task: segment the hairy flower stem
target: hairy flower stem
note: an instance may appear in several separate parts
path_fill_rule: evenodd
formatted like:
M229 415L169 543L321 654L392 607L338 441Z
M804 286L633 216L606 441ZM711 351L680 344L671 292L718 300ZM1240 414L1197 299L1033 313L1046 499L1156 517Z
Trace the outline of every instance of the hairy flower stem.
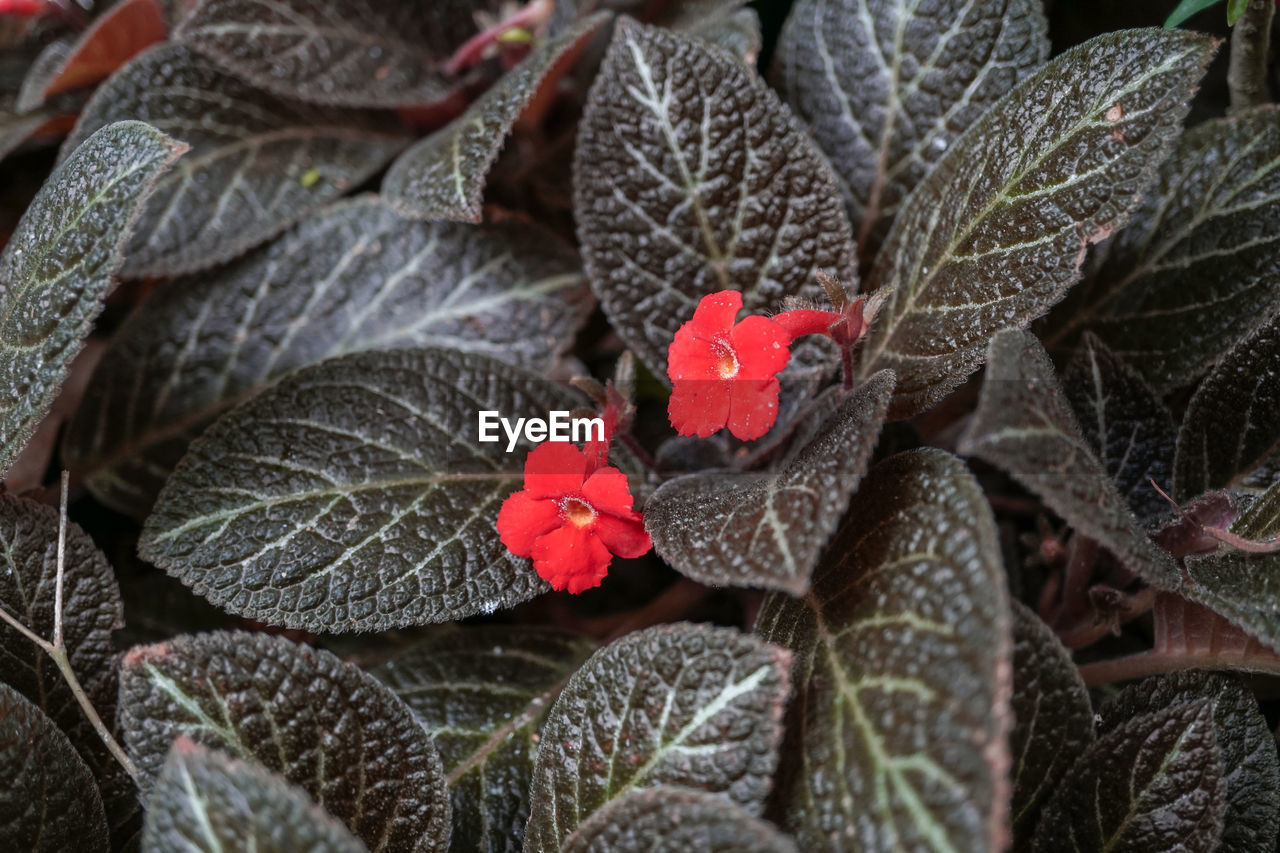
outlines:
M63 629L63 595L65 575L65 551L69 474L64 470L61 481L61 494L55 584L54 627L52 641L46 641L24 625L5 609L0 608L0 618L50 656L58 668L82 710L110 753L129 775L136 785L140 786L140 773L96 711L74 672L65 644Z
M1228 81L1230 96L1230 112L1236 112L1266 103L1269 99L1267 83L1267 64L1272 20L1276 4L1270 0L1249 0L1243 15L1237 22L1232 31L1229 60Z

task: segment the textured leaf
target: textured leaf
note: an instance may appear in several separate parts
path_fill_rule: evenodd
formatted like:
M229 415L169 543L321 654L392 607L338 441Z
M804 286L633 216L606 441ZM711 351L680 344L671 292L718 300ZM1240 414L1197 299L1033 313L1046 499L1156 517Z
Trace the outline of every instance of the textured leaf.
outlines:
M1181 592L1187 598L1208 607L1252 635L1273 651L1280 653L1280 553L1251 554L1225 549L1217 554L1201 557L1190 557L1186 560L1187 582Z
M1043 348L1030 333L1007 329L993 337L979 406L957 445L962 454L978 457L1006 471L1079 532L1101 544L1148 583L1163 588L1176 588L1180 575L1169 556L1151 543L1083 435Z
M464 114L404 152L390 168L381 189L388 202L406 214L423 218L482 222L482 195L488 174L513 126L544 84L572 64L589 37L606 21L608 14L599 14L579 23L565 33L536 47L519 65L507 73L469 107Z
M193 151L157 185L127 248L124 277L171 275L203 269L232 258L276 234L378 171L405 142L381 114L314 107L290 102L263 93L221 71L182 45L164 44L148 50L124 66L98 89L62 150L68 151L99 127L120 118L140 118L190 144Z
M442 100L468 80L445 75L443 62L478 30L473 12L496 12L501 4L495 0L449 0L430 2L381 2L377 0L204 0L181 24L175 37L211 57L243 80L279 95L324 104L386 107L419 105Z
M628 635L597 652L569 681L550 712L535 765L525 851L559 851L568 836L596 811L627 792L659 785L678 785L722 794L757 815L771 786L789 686L789 653L731 629L678 624L661 626Z
M795 651L798 694L778 785L789 829L803 850L905 850L987 851L1000 848L1007 832L1011 667L1010 616L994 523L982 493L959 459L931 449L898 454L873 468L856 495L805 599L774 594L765 599L757 624L758 633Z
M1265 541L1280 537L1280 481L1276 481L1266 492L1261 495L1231 524L1230 531L1243 537L1256 541Z
M259 392L289 370L348 352L430 344L486 354L539 371L549 370L556 355L570 343L590 304L576 254L543 231L515 221L484 227L423 223L402 219L372 197L333 206L272 244L226 267L175 282L155 294L115 335L64 441L64 461L103 502L136 517L143 518L189 443L228 407Z
M123 606L111 566L89 537L73 524L68 525L65 547L63 639L73 671L99 716L109 724L115 717L118 676L112 633L123 626ZM113 826L124 823L135 813L137 805L131 781L125 776L82 711L62 675L44 652L16 631L0 623L0 679L39 707L69 738L97 779ZM0 494L0 606L37 634L49 640L53 637L59 515L55 509L25 498Z
M588 274L607 314L627 343L658 376L665 376L666 351L676 331L702 296L724 289L741 290L748 312L779 308L787 296L819 298L822 294L813 274L822 269L849 283L856 281L855 250L831 170L782 104L751 71L718 51L680 36L625 20L620 22L584 112L574 163L575 211Z
M704 853L795 853L795 844L771 825L751 815L724 796L701 791L661 786L632 792L606 805L586 820L566 842L564 853L684 853L689 850Z
M408 708L376 680L329 653L277 637L239 632L214 632L132 649L125 657L121 677L121 719L129 753L143 775L147 790L154 788L173 741L180 736L259 764L306 790L319 806L346 824L371 850L426 851L444 849L449 838L450 808L438 754Z
M1078 761L1046 807L1034 848L1039 853L1059 851L1179 851L1183 853L1209 853L1217 849L1225 801L1223 767L1214 732L1213 703L1203 698L1139 716L1107 733Z
M166 38L167 28L162 7L158 0L119 0L101 14L83 32L57 40L49 44L36 59L28 72L16 101L17 111L25 113L37 109L54 96L96 84L106 78L120 66L147 47Z
M645 522L657 553L678 571L700 582L715 585L766 587L802 595L809 587L810 576L868 465L892 395L893 375L887 371L875 376L845 399L836 413L794 459L777 472L756 474L696 473L665 482L645 503Z
M450 783L454 820L451 850L520 851L529 812L528 793L542 720L571 673L591 652L595 645L574 635L528 628L498 626L446 629L371 672L391 689L413 710L438 747Z
M7 471L51 405L113 282L112 276L121 263L120 248L127 239L130 225L158 177L184 149L155 129L134 121L110 126L87 140L52 174L24 214L0 256L0 386L6 390L0 401L0 476Z
M1204 699L1210 701L1215 733L1223 765L1226 801L1220 850L1244 853L1274 853L1280 822L1280 762L1277 758L1275 742L1252 694L1247 691L1237 677L1184 670L1156 678L1150 678L1126 688L1100 711L1099 734L1116 729L1132 718Z
M1239 486L1248 475L1271 462L1280 450L1280 315L1279 313L1231 351L1198 388L1189 405L1179 432L1174 474L1176 498L1183 499L1193 498L1211 489Z
M1187 383L1201 375L1239 340L1247 336L1280 307L1280 236L1273 226L1280 213L1280 107L1267 106L1198 125L1187 133L1160 169L1158 179L1125 228L1105 248L1102 266L1054 313L1053 341L1061 340L1077 328L1090 328L1160 390Z
M512 556L494 533L499 506L522 483L524 458L533 445L522 439L517 452L505 453L506 443L478 443L477 410L497 410L507 417L545 417L550 410L571 410L583 402L564 388L485 357L431 348L421 351L396 350L348 355L300 371L226 415L198 440L162 492L140 540L140 553L225 610L273 624L327 631L379 630L402 625L446 621L519 603L549 589L525 559Z
M1042 808L1074 763L1094 742L1094 719L1088 692L1070 656L1054 634L1029 608L1015 601L1013 605L1013 689L1012 704L1016 723L1011 738L1013 795L1011 808L1015 850L1028 850Z
M362 853L367 849L348 829L313 803L305 791L256 764L234 760L180 736L173 746L148 803L147 819L142 842L143 853L168 853L179 850L195 853L219 853L242 850L257 853Z
M762 46L762 37L759 17L754 9L746 8L748 0L683 0L666 3L653 21L657 25L715 46L737 58L749 67L754 68Z
M1163 402L1135 370L1109 350L1103 342L1091 334L1086 333L1064 375L1063 385L1084 437L1129 507L1141 521L1150 521L1169 513L1169 504L1151 485L1152 480L1168 492L1172 487L1172 471L1177 435L1172 416Z
M25 853L65 853L71 849L85 853L106 853L109 849L108 830L101 802L92 775L66 737L38 708L9 686L0 683L0 781L0 848Z
M1009 92L948 149L902 209L869 277L868 290L886 289L887 299L870 331L862 362L864 375L886 367L896 369L900 385L891 417L904 417L928 408L979 367L991 335L1000 328L1024 326L1047 311L1078 279L1088 245L1104 238L1123 223L1136 198L1150 185L1157 164L1169 153L1186 111L1186 103L1215 47L1212 38L1177 31L1137 30L1105 34L1063 54Z
M900 205L958 136L1017 82L1048 59L1047 23L1039 0L999 0L974 4L968 0L945 0L924 4L902 0L801 0L794 5L780 36L772 77L788 103L809 123L813 136L836 169L864 255L869 257L883 240Z

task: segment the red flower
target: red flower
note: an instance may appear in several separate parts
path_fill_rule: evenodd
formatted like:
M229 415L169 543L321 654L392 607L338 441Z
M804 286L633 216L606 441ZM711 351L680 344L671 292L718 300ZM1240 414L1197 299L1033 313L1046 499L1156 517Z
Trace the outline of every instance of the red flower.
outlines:
M735 324L734 320L743 305L740 292L727 290L702 298L691 320L678 329L668 352L668 373L674 385L669 402L669 420L679 434L707 437L727 425L733 435L744 440L760 438L772 427L777 417L779 384L776 374L784 368L790 355L791 336L784 327L764 316L750 316Z
M535 571L555 589L578 593L600 585L615 554L625 558L639 557L651 549L650 539L644 529L641 516L632 509L633 502L626 476L614 467L597 467L590 456L570 442L545 442L533 450L526 459L524 489L509 495L498 514L497 525L502 543L516 556L532 557Z

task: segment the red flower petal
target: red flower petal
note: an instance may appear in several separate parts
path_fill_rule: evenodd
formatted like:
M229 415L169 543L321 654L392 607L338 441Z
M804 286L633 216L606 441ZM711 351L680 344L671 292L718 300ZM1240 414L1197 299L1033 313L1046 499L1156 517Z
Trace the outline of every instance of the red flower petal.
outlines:
M547 442L541 444L529 453L525 463L524 480L525 489L535 498L555 498L578 493L587 474L590 459L572 442Z
M791 339L786 330L768 318L755 315L746 318L734 327L730 339L739 363L739 371L734 380L753 380L766 379L775 375L785 367L790 355L789 347Z
M844 317L843 313L814 309L797 309L784 312L773 317L772 320L786 331L793 339L810 334L818 334L827 335L830 327Z
M557 502L553 499L534 498L527 490L512 493L504 502L500 510L496 524L502 543L516 556L531 557L536 540L563 524Z
M581 496L598 513L605 513L622 517L636 517L632 511L633 501L626 475L615 467L605 467L598 470L590 476L582 486Z
M708 437L724 427L729 416L731 387L736 383L720 379L690 379L676 382L668 403L669 421L679 435Z
M754 383L744 380L734 381L727 424L732 435L742 440L754 440L766 434L775 422L777 417L780 386L776 377L772 377L763 383Z
M699 380L719 378L719 367L722 356L713 340L703 335L695 326L692 320L684 324L676 333L672 343L668 349L668 374L673 382L684 379Z
M651 549L652 543L639 516L633 513L631 518L621 518L606 514L599 514L594 523L594 531L607 549L618 556L625 558L634 558L642 556Z
M534 546L532 555L536 572L556 590L565 590L575 594L600 585L607 572L612 556L602 541L588 528L567 524L541 537Z
M734 290L725 290L702 297L691 321L696 328L705 334L712 335L729 331L743 305L742 293Z

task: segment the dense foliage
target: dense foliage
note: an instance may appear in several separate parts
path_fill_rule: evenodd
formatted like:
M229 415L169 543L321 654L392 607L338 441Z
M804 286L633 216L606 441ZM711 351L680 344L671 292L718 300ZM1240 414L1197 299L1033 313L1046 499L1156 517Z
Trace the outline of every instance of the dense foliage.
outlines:
M167 851L1152 851L1277 853L1280 812L1280 107L1269 103L1271 0L1108 3L1085 0L530 0L0 0L0 836L3 851ZM600 431L567 441L531 423L556 411Z

